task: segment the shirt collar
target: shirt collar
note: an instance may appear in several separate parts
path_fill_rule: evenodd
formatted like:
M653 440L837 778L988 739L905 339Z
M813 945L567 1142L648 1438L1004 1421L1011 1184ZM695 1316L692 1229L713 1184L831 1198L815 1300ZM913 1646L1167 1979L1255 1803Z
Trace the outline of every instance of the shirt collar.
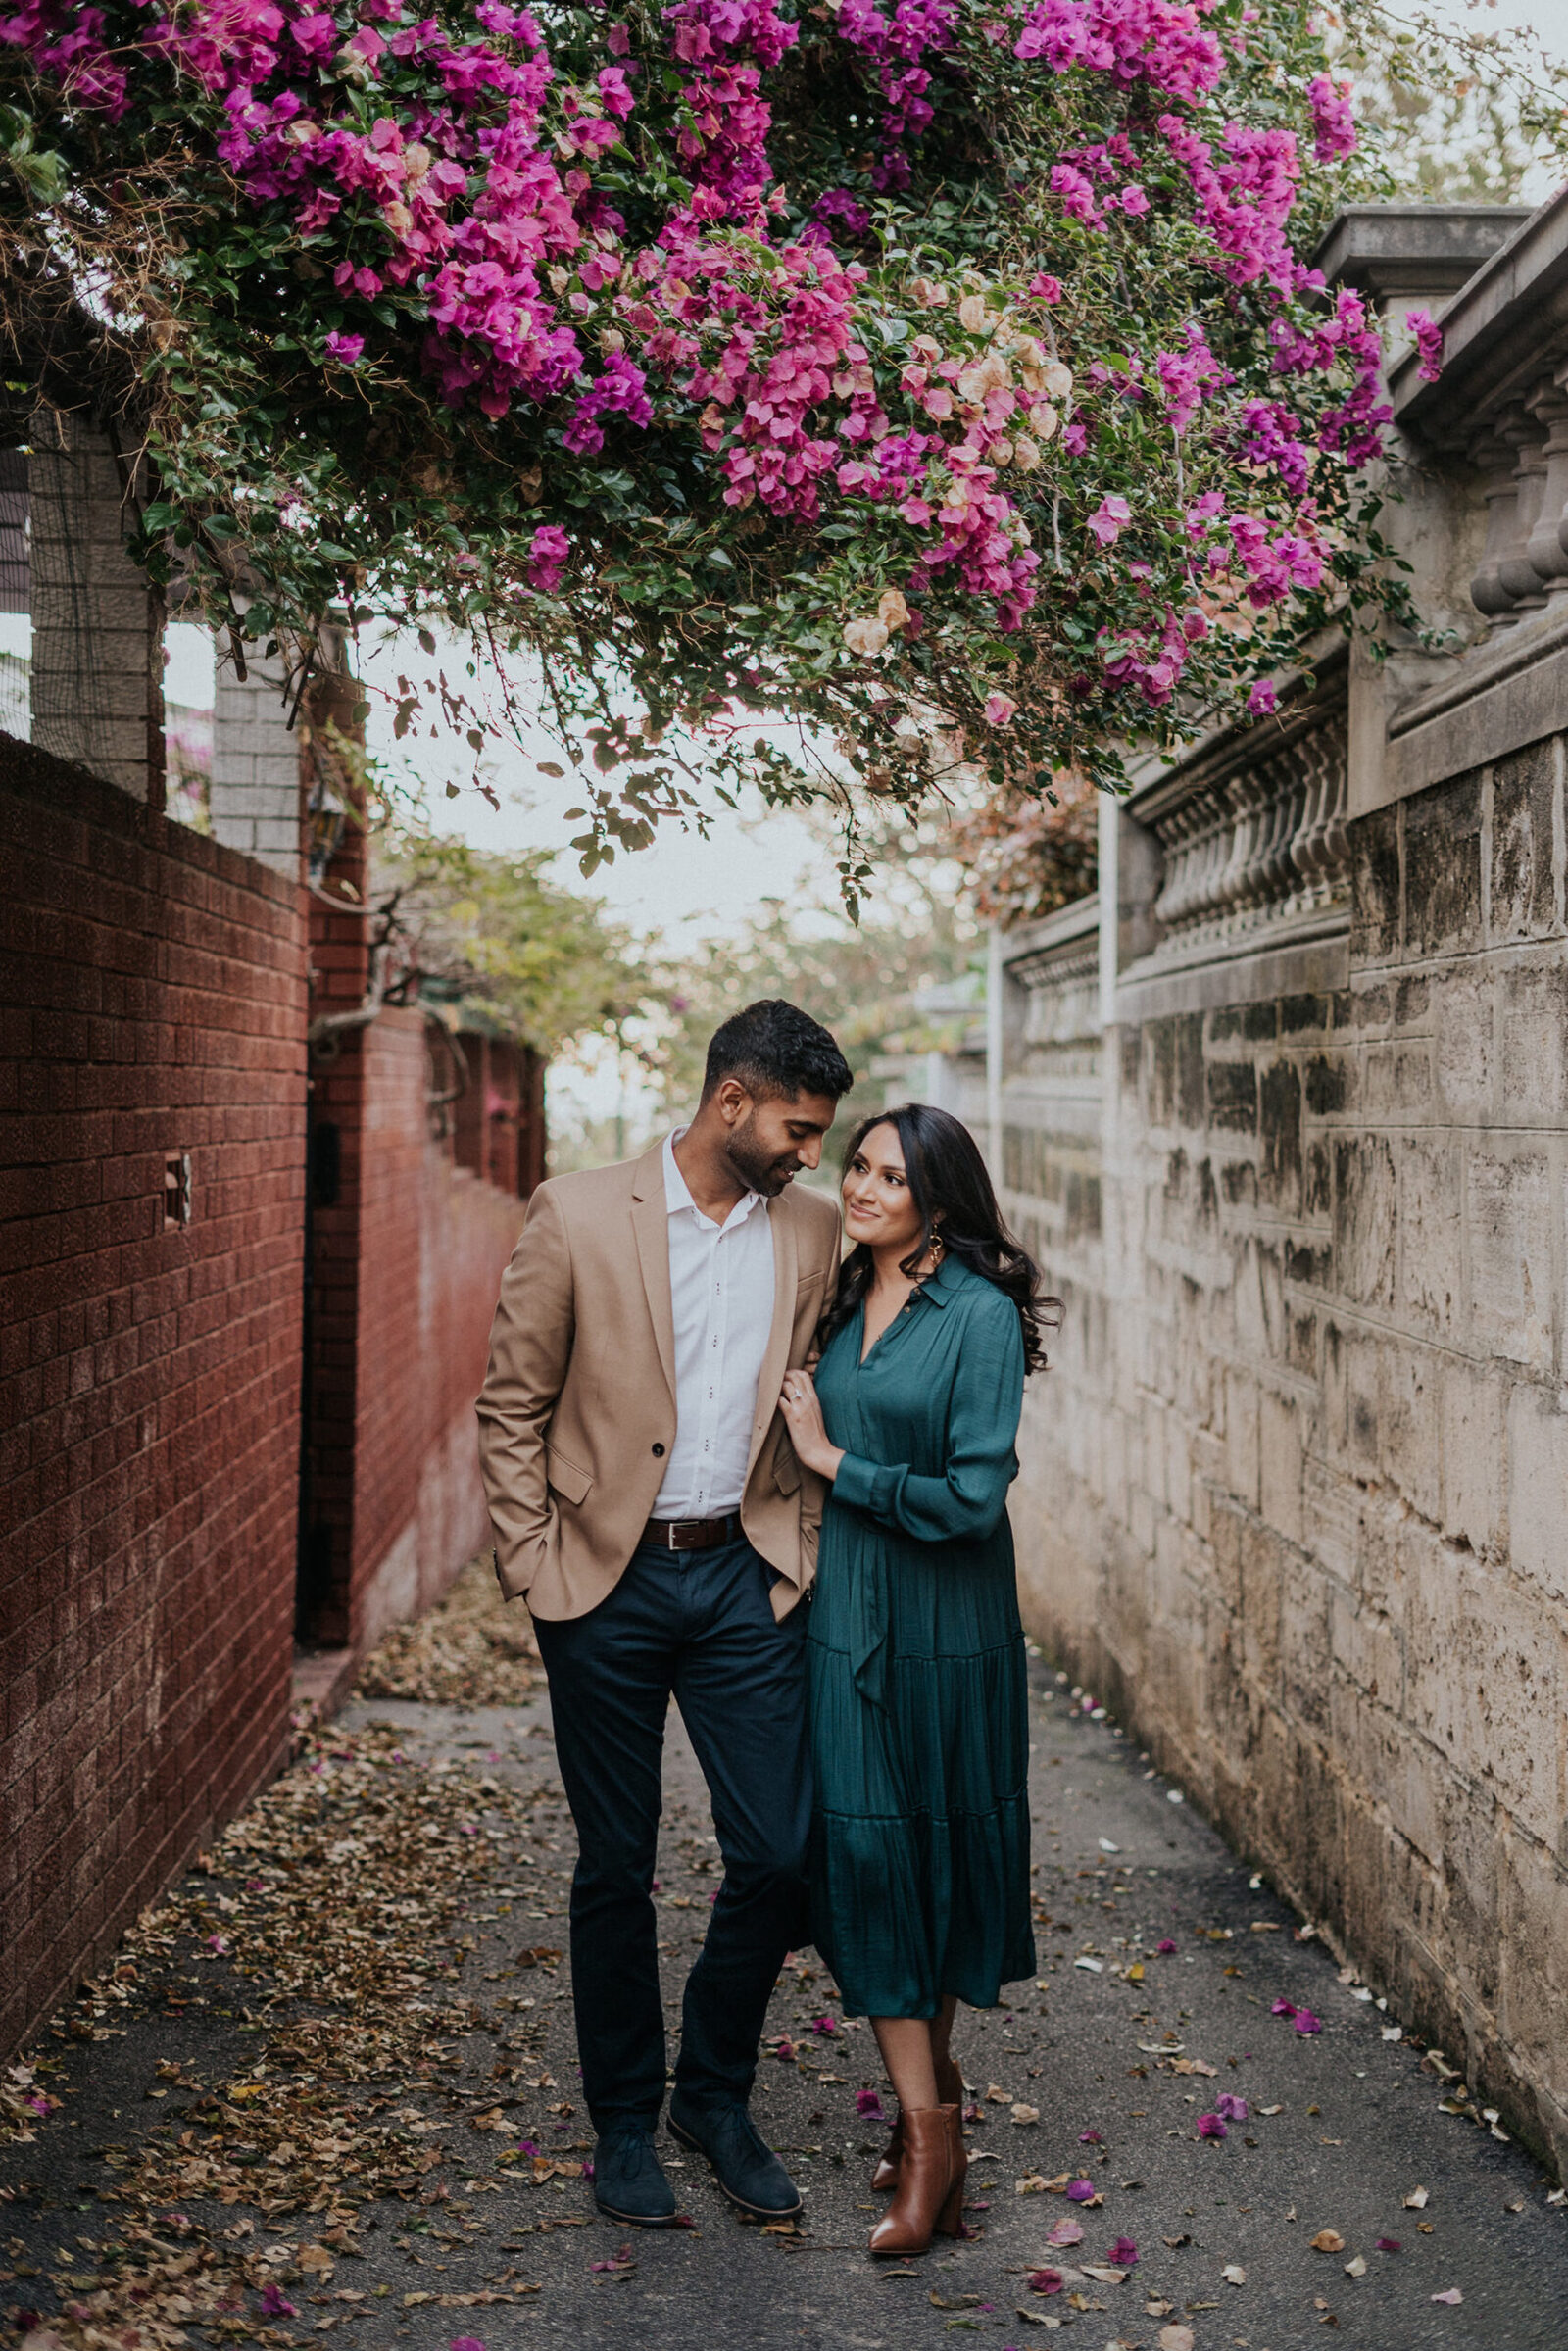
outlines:
M682 1127L671 1132L664 1141L662 1155L666 1216L688 1210L706 1226L713 1223L697 1205L674 1155L674 1146L689 1129ZM745 1219L761 1201L761 1196L754 1191L745 1194L718 1229L724 1232Z

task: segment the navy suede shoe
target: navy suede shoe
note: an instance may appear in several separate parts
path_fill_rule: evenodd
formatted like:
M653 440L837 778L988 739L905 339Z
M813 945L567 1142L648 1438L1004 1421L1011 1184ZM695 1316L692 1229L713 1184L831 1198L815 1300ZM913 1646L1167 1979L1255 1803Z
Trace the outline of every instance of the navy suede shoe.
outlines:
M674 2138L705 2156L711 2165L721 2191L742 2210L769 2221L793 2217L803 2209L801 2195L778 2159L760 2138L745 2106L736 2099L698 2104L676 2091L669 2104L668 2127Z
M601 2211L612 2218L638 2226L666 2227L676 2215L676 2199L655 2152L650 2132L642 2124L630 2119L611 2123L599 2137L595 2151L593 2184L595 2199Z

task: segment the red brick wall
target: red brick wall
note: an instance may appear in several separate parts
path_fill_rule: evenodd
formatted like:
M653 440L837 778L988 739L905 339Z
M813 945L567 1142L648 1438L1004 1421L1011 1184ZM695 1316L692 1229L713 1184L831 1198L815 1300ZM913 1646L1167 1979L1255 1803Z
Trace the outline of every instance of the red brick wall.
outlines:
M313 1072L313 1118L338 1129L338 1200L314 1206L313 1379L310 1409L311 1511L320 1551L310 1632L323 1641L368 1647L388 1623L429 1606L488 1534L477 1468L473 1404L483 1376L488 1333L502 1273L521 1226L524 1203L457 1164L452 1142L431 1132L426 1092L446 1090L451 1065L444 1052L430 1055L422 1012L383 1008L371 1025L341 1037L335 1057Z
M0 1452L5 1513L0 1529L0 2049L12 2044L271 1769L286 1733L295 1560L305 1118L305 928L303 892L263 866L189 832L83 774L4 739L0 748ZM164 1154L191 1152L194 1213L188 1228L164 1229Z

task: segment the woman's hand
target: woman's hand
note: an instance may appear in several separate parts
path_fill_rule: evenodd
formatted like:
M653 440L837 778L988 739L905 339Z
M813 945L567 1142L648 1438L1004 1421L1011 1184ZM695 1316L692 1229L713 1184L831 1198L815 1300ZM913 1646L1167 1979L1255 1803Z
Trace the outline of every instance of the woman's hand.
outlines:
M780 1402L797 1458L803 1465L832 1482L844 1457L844 1449L833 1445L827 1436L811 1375L804 1370L792 1370L785 1374Z

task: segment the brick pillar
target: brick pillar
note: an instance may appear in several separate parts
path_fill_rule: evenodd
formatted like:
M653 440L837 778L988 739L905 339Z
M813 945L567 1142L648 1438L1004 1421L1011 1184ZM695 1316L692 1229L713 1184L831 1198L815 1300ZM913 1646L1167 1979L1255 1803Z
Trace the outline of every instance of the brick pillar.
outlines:
M526 1200L546 1175L547 1138L545 1114L545 1059L530 1047L518 1048L521 1070L521 1093L518 1151L517 1192Z
M42 409L34 413L29 477L32 640L30 688L32 742L86 768L135 799L161 809L164 798L163 599L124 552L125 502L120 469L108 437L83 416Z
M245 680L239 678L230 652L220 659L216 671L211 813L213 836L296 879L300 877L302 847L302 739L287 723L293 696L282 660L247 656Z
M298 1630L311 1641L336 1646L350 1640L357 1487L357 1432L365 1116L366 1031L349 1026L320 1039L311 1052L309 1086L313 1167L331 1173L313 1193ZM321 866L318 893L310 900L311 1017L351 1011L366 1000L370 978L369 924L363 909L368 878L363 812L346 774L333 779L351 808L334 853ZM344 670L331 670L314 679L303 715L302 740L331 725L350 739L359 731L359 692Z

